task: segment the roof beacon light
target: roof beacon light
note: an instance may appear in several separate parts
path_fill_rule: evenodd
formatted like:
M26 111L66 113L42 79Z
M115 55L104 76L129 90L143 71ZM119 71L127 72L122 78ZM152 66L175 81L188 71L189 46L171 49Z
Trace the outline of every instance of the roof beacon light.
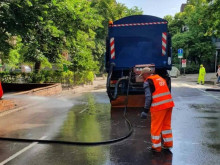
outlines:
M109 25L113 25L113 21L111 19L109 22Z

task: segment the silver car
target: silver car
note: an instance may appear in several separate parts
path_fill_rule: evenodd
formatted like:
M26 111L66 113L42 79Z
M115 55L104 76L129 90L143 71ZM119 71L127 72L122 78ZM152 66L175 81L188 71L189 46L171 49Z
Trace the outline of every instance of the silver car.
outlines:
M180 76L180 72L178 68L174 66L173 65L171 71L168 71L169 75L171 76L169 77L173 77L178 78L176 77Z

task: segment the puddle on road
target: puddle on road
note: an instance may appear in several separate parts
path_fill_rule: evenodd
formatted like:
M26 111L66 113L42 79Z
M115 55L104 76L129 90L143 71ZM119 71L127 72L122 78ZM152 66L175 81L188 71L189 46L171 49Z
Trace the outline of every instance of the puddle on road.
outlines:
M197 110L202 112L213 113L220 113L220 108L219 110L220 104L193 104L195 105L191 105L191 107Z
M96 142L109 140L120 137L125 134L127 130L127 126L123 119L122 115L118 117L114 120L111 115L110 104L108 103L103 103L102 98L100 102L98 94L94 93L92 94L90 93L85 95L81 98L82 104L77 104L70 109L66 118L58 134L55 139L67 141L90 142ZM122 131L118 130L122 127ZM104 97L103 100L107 100Z

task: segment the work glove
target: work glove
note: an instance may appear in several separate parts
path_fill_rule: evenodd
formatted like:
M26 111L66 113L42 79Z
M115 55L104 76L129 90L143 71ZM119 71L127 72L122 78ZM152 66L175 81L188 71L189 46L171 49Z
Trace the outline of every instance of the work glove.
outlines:
M142 113L141 114L141 119L146 119L147 117L147 115L149 111L149 109L145 108L144 108Z
M147 113L143 111L141 114L141 119L146 119L147 117Z

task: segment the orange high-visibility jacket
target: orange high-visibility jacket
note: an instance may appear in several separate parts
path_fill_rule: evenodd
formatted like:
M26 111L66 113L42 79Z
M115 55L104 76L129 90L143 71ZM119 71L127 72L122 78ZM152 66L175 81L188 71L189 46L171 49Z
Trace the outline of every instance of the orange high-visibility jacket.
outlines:
M158 75L154 75L150 76L145 80L150 79L152 80L155 87L155 91L152 94L152 101L150 109L151 112L163 110L169 108L174 107L174 103L170 92L165 80L161 77Z

